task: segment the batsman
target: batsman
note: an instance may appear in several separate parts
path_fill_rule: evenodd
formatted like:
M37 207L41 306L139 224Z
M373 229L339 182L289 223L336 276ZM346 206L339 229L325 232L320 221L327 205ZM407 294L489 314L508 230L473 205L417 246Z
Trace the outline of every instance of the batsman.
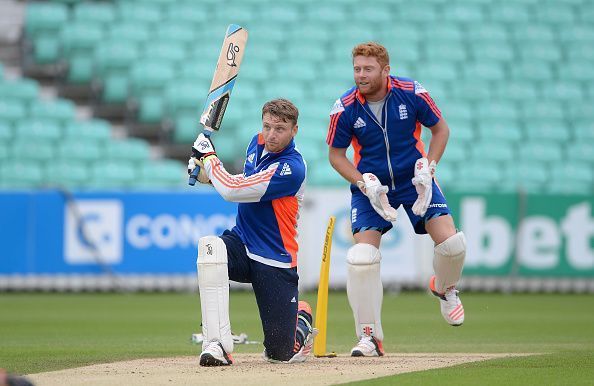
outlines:
M207 236L199 239L197 264L204 339L199 361L201 366L223 366L232 364L233 343L229 315L229 280L252 284L260 314L264 336L264 359L276 363L285 362L292 363L305 361L312 348L317 331L311 327L312 315L310 305L298 299L297 244L297 222L304 192L306 165L293 140L298 130L298 109L287 99L275 99L264 104L262 111L262 129L251 141L247 149L243 173L235 175L229 174L217 156L212 140L203 134L199 135L192 148L193 156L189 159L188 174L199 166L198 182L211 185L225 200L238 203L236 226L219 236Z

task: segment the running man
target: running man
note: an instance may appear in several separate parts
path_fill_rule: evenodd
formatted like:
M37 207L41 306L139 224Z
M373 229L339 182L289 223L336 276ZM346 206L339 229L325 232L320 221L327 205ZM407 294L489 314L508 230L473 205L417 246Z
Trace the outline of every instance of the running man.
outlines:
M339 98L332 109L327 139L330 163L339 174L351 183L352 230L356 243L347 253L348 272L347 279L347 295L354 314L356 334L359 341L351 351L351 356L381 356L385 354L382 346L383 334L380 317L383 295L383 288L380 276L380 242L383 234L389 231L396 220L396 210L401 204L404 208L417 234L429 233L435 244L433 265L435 274L430 281L429 288L440 300L441 312L446 322L454 326L460 326L464 320L464 310L455 286L460 279L466 252L465 234L457 231L444 196L434 180L436 167L444 152L449 135L449 127L429 94L420 83L411 79L390 75L389 55L384 46L373 42L356 45L352 52L355 85ZM421 140L421 125L430 128L432 135L428 155ZM349 145L354 149L354 165L345 155Z
M235 227L219 236L207 236L199 240L197 264L204 340L200 360L201 366L220 366L233 364L233 344L229 315L229 280L252 284L258 306L264 334L264 358L271 362L303 362L311 350L317 330L313 329L311 308L306 302L298 300L297 245L297 222L305 185L306 165L293 140L298 130L298 110L289 100L277 99L265 103L262 109L262 131L253 137L247 149L243 174L232 175L227 172L216 154L214 146L208 137L200 134L192 147L193 155L188 164L188 174L197 166L201 167L198 180L202 183L210 183L225 200L239 203Z

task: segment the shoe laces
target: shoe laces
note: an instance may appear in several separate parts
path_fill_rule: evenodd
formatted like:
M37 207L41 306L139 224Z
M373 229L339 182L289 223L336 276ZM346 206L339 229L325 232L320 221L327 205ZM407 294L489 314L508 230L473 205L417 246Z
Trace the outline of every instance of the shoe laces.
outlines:
M361 335L360 339L357 345L357 346L361 346L366 347L373 350L376 347L371 336L365 335Z

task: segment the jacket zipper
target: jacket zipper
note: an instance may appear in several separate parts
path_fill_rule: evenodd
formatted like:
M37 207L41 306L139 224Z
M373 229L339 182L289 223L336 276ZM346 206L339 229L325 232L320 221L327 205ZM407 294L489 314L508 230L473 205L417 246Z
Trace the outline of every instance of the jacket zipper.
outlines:
M382 130L386 146L387 154L387 159L388 167L391 179L392 190L395 190L395 182L390 156L390 147L388 138L387 133L387 129L383 125L379 123L374 115L366 110L363 104L358 101L358 103L362 105L364 111L369 115L374 122L378 124L378 125ZM387 112L388 110L386 106L391 95L391 93L389 93L384 104L384 121L387 122Z

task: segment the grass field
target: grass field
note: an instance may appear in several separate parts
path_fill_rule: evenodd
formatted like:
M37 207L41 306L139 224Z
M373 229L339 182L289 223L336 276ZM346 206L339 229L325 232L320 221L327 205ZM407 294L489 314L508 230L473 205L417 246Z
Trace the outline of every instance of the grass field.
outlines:
M387 352L413 353L418 352L531 353L546 354L526 357L494 360L442 369L406 374L364 382L368 384L384 384L388 383L415 384L443 383L450 384L594 384L594 295L463 294L466 316L465 325L459 328L450 327L441 318L437 301L427 294L414 293L385 294L383 311L384 345ZM26 374L134 358L197 355L198 347L190 343L191 332L200 332L200 316L198 296L194 294L0 294L0 366L12 372ZM345 292L331 292L329 302L328 350L346 354L355 341L352 318ZM263 340L254 297L250 292L233 292L231 296L231 319L234 332L246 332L251 340ZM261 352L262 345L238 345L235 352ZM303 298L315 304L315 294L305 294Z

